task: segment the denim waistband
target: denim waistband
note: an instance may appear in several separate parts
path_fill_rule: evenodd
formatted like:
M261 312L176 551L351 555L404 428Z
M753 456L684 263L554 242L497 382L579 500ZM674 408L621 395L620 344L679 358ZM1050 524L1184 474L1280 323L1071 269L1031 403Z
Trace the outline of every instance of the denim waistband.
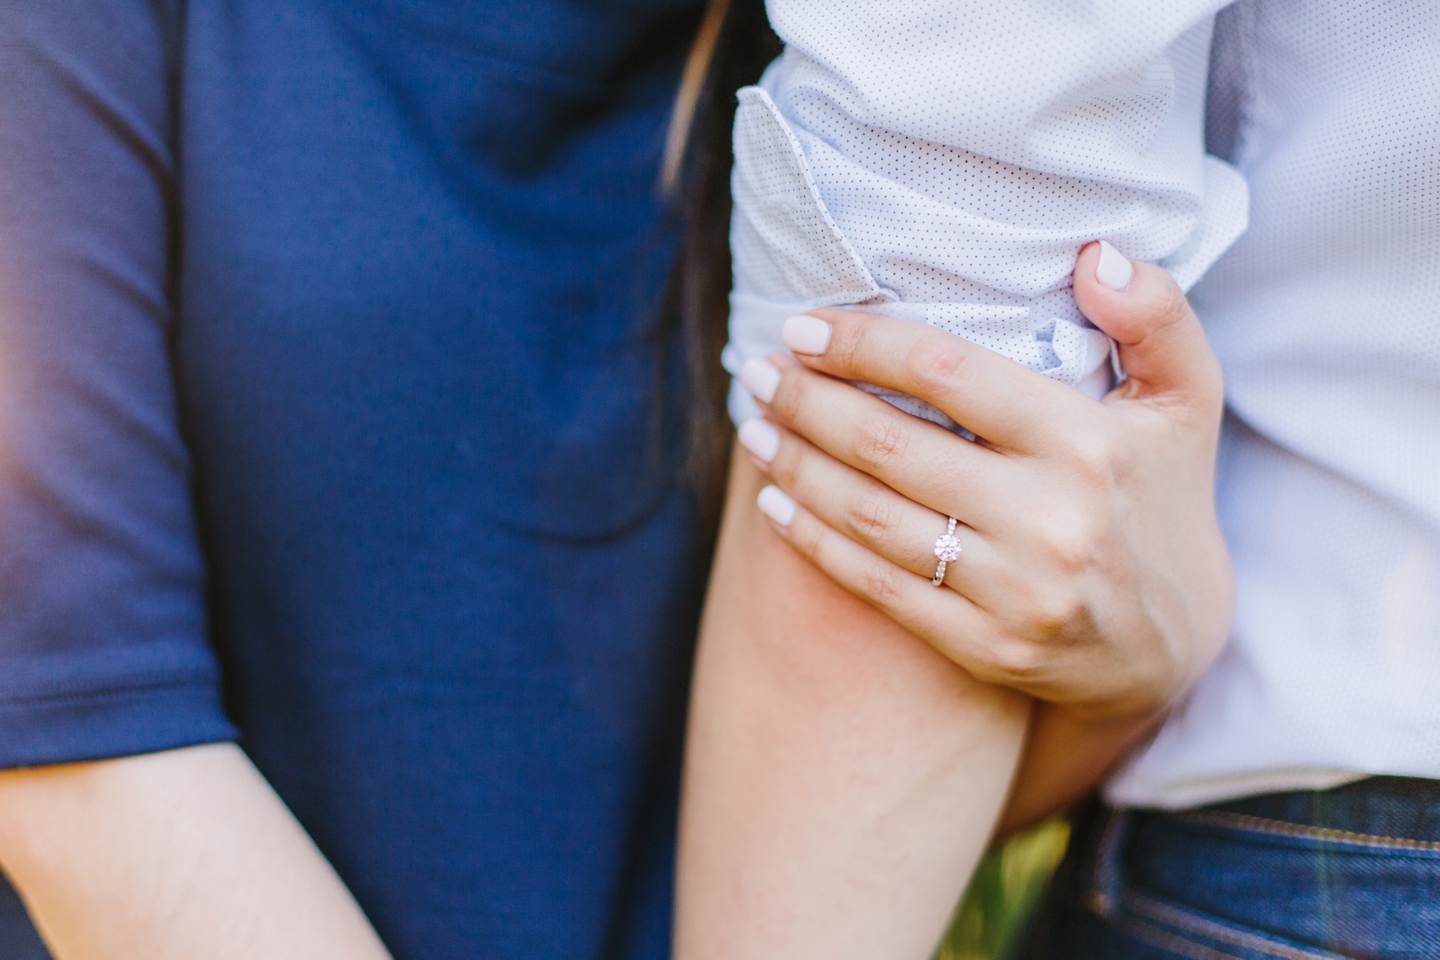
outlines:
M1372 777L1329 790L1277 793L1230 801L1171 815L1183 818L1231 820L1240 818L1308 828L1323 833L1350 834L1403 842L1440 843L1440 780L1394 777Z
M1323 960L1340 957L1404 958L1414 960L1440 957L1440 781L1376 777L1331 790L1276 793L1181 811L1093 809L1086 824L1076 823L1078 845L1068 860L1077 870L1075 893L1085 909L1117 933L1156 945L1183 943L1215 958Z

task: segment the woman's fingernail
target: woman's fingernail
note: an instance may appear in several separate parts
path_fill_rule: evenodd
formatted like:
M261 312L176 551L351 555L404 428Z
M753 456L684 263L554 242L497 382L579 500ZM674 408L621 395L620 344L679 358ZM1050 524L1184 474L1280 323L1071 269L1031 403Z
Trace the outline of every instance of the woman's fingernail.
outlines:
M778 451L781 439L778 430L763 418L755 417L742 424L738 431L739 440L744 447L761 460L767 463L773 460Z
M1101 254L1095 270L1095 275L1098 282L1114 291L1122 291L1127 288L1134 274L1133 264L1108 242L1100 240Z
M782 332L782 343L794 353L810 355L823 355L828 346L832 331L832 327L828 322L809 315L797 315L786 319Z
M781 378L780 371L766 359L751 359L744 364L739 375L740 382L754 397L764 403L771 403Z
M778 488L774 486L767 486L760 491L757 500L757 505L762 512L777 524L788 527L795 517L796 511L796 502Z

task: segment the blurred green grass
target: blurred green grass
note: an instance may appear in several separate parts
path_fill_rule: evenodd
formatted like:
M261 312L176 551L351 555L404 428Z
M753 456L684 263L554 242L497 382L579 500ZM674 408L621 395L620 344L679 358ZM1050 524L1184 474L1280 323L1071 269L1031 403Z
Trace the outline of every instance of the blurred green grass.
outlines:
M1020 935L1046 889L1050 878L1063 855L1069 838L1069 823L1061 817L1054 817L993 847L982 859L956 912L950 927L935 956L935 960L1006 960L1019 945Z

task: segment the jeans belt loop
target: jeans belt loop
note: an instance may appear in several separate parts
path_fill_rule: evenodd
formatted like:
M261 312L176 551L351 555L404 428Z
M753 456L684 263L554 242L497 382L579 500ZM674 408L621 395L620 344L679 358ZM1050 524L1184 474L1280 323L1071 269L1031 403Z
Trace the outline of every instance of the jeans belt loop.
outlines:
M1091 877L1089 898L1091 909L1101 917L1110 918L1118 911L1123 880L1121 872L1121 859L1129 836L1132 820L1130 811L1126 809L1113 809L1109 815L1095 853L1094 869Z

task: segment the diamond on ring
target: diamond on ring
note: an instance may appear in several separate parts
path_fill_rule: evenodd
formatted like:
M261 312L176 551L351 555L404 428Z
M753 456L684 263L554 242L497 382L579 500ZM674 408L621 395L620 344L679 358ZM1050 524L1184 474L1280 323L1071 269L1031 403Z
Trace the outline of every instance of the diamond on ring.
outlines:
M935 540L933 549L934 555L939 561L937 569L932 580L932 585L939 587L943 581L946 569L948 563L958 560L962 552L961 542L953 535L958 522L955 518L949 516L947 532Z
M959 540L951 534L941 536L935 541L934 554L938 559L948 562L953 562L960 557L962 550Z

